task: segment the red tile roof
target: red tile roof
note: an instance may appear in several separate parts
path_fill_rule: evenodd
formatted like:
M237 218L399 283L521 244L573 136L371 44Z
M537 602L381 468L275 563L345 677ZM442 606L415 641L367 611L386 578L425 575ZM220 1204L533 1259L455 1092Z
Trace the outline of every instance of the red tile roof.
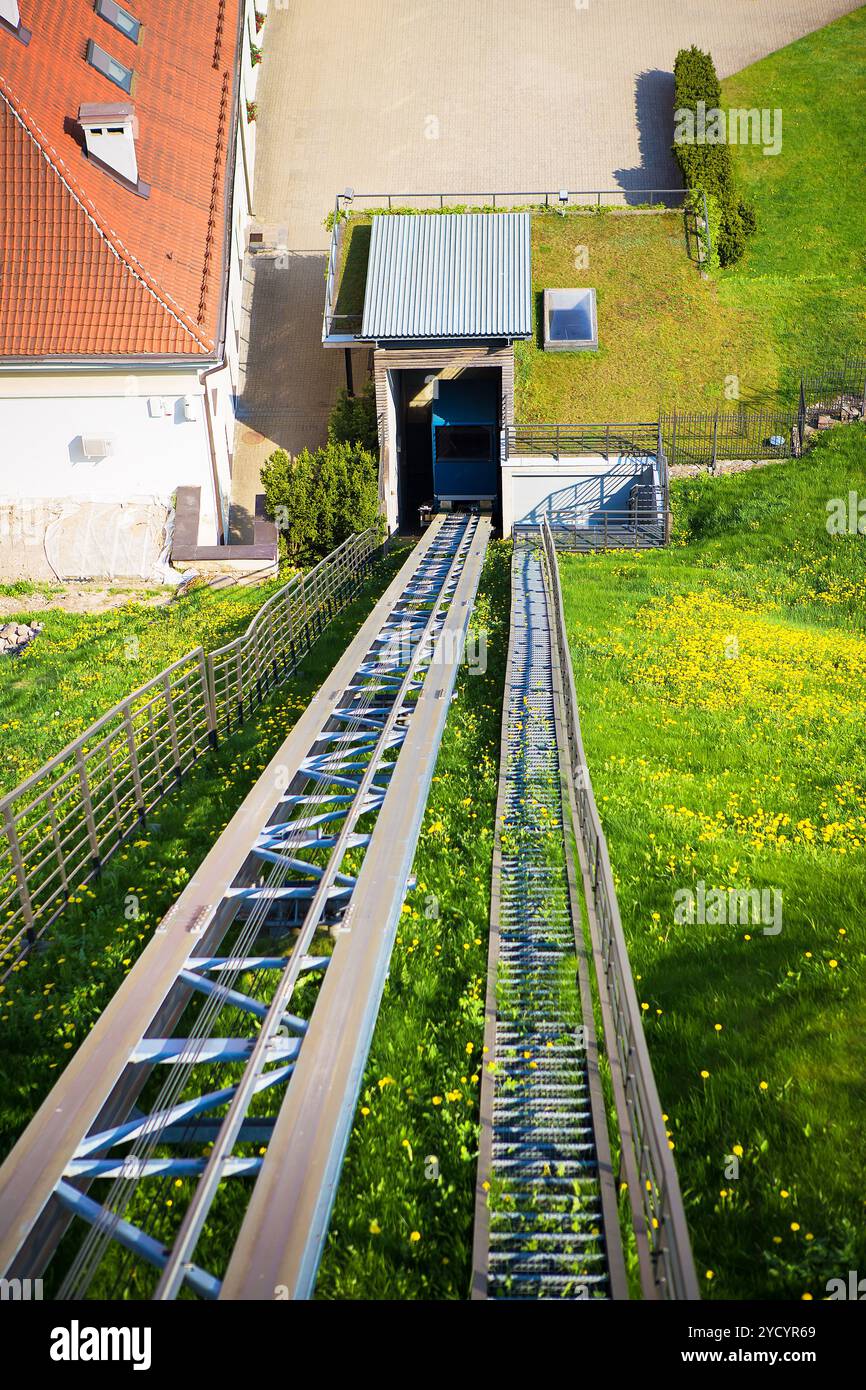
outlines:
M93 0L20 0L21 20L33 33L27 47L0 26L0 356L206 354L216 348L220 319L233 93L240 0L125 0L125 6L143 25L137 45L96 15ZM140 177L151 189L143 199L86 158L75 121L80 104L132 102L138 122L137 158ZM89 37L136 73L129 97L84 60Z

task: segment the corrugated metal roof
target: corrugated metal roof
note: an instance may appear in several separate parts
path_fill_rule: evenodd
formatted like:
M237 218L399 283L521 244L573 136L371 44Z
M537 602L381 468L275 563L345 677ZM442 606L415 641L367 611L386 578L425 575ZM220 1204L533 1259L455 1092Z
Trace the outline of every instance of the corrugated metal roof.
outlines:
M532 310L530 248L530 215L526 213L464 213L456 214L398 214L373 217L361 336L368 339L509 338L532 336Z

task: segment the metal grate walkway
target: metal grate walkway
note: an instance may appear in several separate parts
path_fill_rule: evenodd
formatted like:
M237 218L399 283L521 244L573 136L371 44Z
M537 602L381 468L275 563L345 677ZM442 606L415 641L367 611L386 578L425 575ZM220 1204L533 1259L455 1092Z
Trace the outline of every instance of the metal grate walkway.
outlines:
M517 537L513 559L511 632L505 696L494 865L485 1062L481 1102L482 1131L472 1296L479 1298L602 1298L626 1296L607 1132L599 1082L581 936L563 820L553 656L541 550L535 542Z

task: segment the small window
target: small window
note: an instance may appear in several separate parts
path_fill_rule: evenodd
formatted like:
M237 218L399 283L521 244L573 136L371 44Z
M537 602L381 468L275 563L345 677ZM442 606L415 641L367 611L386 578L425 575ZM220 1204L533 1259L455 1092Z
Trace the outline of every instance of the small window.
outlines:
M440 461L451 460L467 461L480 459L489 460L492 454L491 431L485 426L436 426L436 455Z
M96 13L108 23L121 32L133 42L137 44L142 24L131 14L112 0L96 0Z
M86 58L89 64L128 94L132 89L133 70L115 59L92 40L88 40Z

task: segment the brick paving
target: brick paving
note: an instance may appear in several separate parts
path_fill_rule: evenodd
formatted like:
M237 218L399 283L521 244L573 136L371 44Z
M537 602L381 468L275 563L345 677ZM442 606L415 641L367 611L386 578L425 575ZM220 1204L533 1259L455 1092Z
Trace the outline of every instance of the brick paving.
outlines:
M257 93L259 130L255 209L272 242L284 241L293 254L279 273L258 258L244 396L245 422L239 426L235 498L246 509L256 488L258 462L271 439L288 445L319 442L342 371L342 354L319 346L327 238L322 222L337 192L350 185L360 192L464 192L675 187L680 183L670 152L673 60L678 49L693 42L711 51L723 77L858 6L845 0L561 0L442 0L430 5L413 0L293 0L286 9L271 1L264 39L264 64Z

